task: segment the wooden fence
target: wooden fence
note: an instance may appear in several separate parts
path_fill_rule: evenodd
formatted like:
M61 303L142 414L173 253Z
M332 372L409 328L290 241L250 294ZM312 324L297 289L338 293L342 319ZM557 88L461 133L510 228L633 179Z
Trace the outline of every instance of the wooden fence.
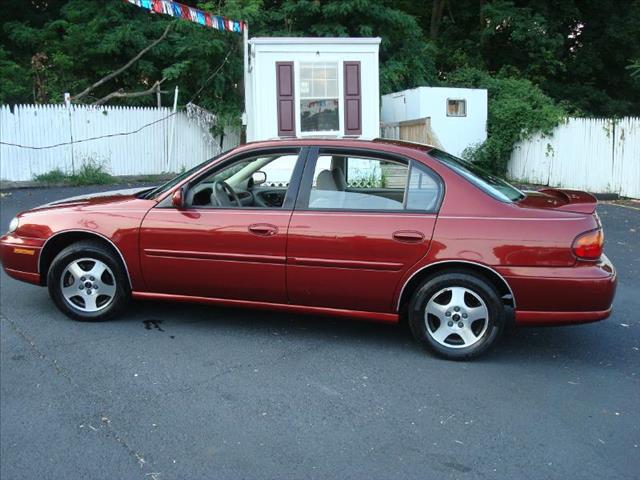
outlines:
M420 143L442 148L441 144L431 127L430 117L420 118L420 119L386 123L381 123L380 134L382 138L408 141L416 143Z
M85 162L96 162L102 164L111 175L139 175L175 172L195 165L239 144L240 140L239 130L227 128L221 138L214 138L208 130L182 112L172 116L169 108L116 107L110 106L106 107L50 105L18 105L13 108L0 105L0 145L0 179L10 181L21 181L32 180L35 176L56 169L69 173L76 171Z
M601 193L608 192L634 198L640 198L640 117L626 117L621 119L569 118L555 129L550 136L537 135L533 138L517 145L510 160L508 171L511 178L520 181Z

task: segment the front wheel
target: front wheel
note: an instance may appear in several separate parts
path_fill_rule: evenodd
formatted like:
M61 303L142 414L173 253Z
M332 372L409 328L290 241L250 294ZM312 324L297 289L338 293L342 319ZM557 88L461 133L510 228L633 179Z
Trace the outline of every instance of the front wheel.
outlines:
M413 335L419 342L438 355L448 359L463 360L478 356L492 346L500 336L504 325L504 309L499 295L494 286L483 278L466 272L450 272L436 275L427 279L413 295L409 310L409 322Z
M105 320L115 315L122 309L129 299L128 282L124 268L118 258L107 248L97 241L82 241L73 244L62 250L54 259L49 270L47 280L50 295L57 307L68 316L74 319L82 321L98 321Z

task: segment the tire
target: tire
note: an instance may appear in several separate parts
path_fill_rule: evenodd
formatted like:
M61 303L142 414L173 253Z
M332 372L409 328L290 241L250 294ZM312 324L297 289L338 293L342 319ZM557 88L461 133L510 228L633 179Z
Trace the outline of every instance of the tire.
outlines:
M443 358L454 360L466 360L479 356L496 343L502 332L505 322L505 312L499 293L493 285L481 276L464 271L452 271L428 277L414 293L409 306L409 323L413 336L430 351Z
M111 251L100 242L88 240L75 243L62 250L54 259L48 271L47 281L49 293L53 301L60 310L72 319L80 321L102 321L111 318L120 313L130 299L130 292L127 275L123 264Z

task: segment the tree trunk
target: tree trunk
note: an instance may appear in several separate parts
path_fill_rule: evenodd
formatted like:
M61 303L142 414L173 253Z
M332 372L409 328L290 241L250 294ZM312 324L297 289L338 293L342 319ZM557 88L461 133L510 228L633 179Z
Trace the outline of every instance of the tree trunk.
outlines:
M432 8L432 12L430 26L430 38L433 40L437 39L446 1L447 0L433 0Z

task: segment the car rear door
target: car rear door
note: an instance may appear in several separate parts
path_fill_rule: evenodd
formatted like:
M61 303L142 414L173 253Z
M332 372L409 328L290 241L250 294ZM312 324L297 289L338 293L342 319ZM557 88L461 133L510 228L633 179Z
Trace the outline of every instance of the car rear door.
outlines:
M280 207L271 203L263 201L259 206L202 206L188 205L181 209L175 208L165 201L150 211L143 221L140 232L141 264L147 291L164 294L278 303L286 303L285 268L287 231L304 165L305 148L280 148L248 153L256 157L278 155L291 159L291 168L286 172L291 181L279 182L270 192L283 191L284 199ZM245 153L238 158L225 161L225 165L214 168L204 176L215 175L223 168L233 169L234 163L247 162ZM197 181L190 188L199 189ZM247 192L238 192L243 199Z
M392 312L394 308L392 299L397 285L405 272L428 252L443 191L440 178L425 166L412 160L375 151L333 148L313 149L308 156L296 205L290 223L287 250L287 280L289 300L294 304L376 312Z

